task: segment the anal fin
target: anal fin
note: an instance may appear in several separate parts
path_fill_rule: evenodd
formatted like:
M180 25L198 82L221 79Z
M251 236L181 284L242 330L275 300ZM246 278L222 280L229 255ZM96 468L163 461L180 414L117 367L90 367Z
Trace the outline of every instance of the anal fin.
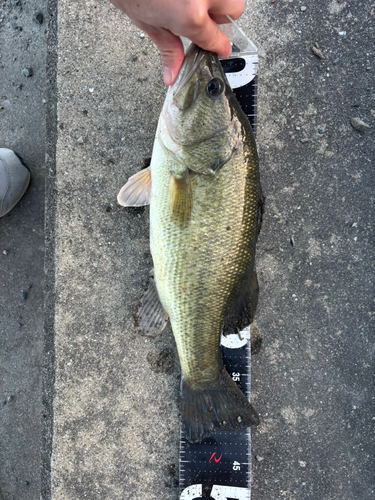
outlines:
M168 319L168 315L163 308L159 298L154 279L150 278L149 286L143 297L142 297L140 306L135 316L136 326L140 334L153 338L160 334L167 324Z
M125 185L121 189L117 198L119 204L126 207L137 206L144 206L150 204L151 186L151 172L149 166L130 177Z

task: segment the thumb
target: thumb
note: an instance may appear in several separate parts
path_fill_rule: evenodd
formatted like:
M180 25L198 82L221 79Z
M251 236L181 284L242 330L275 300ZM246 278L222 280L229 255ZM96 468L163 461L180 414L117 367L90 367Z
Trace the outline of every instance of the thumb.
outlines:
M223 58L228 58L230 55L232 50L230 42L228 38L219 28L216 22L207 15L206 23L205 21L194 34L194 36L190 35L189 37L191 41L203 49L217 54Z
M143 25L142 28L149 36L159 49L164 67L164 82L166 86L171 86L175 81L182 64L184 57L184 49L180 38L168 30L147 25Z

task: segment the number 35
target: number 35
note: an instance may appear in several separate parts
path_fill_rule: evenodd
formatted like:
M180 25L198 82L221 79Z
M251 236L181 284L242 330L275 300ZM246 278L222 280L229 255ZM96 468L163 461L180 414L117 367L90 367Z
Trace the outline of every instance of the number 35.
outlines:
M232 499L241 500L250 500L250 491L246 488L234 487L218 485L213 485L210 495L213 499L218 500L227 500L228 498ZM183 490L180 497L180 500L193 500L198 498L202 496L202 484L195 484L197 485L192 485Z

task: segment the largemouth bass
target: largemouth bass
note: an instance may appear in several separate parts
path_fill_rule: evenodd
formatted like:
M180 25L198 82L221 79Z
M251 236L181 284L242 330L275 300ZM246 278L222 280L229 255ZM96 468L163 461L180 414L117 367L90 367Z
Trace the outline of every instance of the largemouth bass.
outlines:
M150 167L131 177L119 193L118 202L126 207L150 204L150 242L154 268L154 277L142 301L138 316L138 328L148 335L156 334L163 329L169 316L177 347L182 373L180 412L187 439L192 442L198 442L209 436L218 428L225 430L238 430L259 422L258 416L243 393L224 368L220 348L221 331L237 332L252 321L257 303L258 286L255 271L255 246L259 230L262 201L256 146L249 121L241 109L227 81L217 56L191 44L176 82L168 91L158 125Z

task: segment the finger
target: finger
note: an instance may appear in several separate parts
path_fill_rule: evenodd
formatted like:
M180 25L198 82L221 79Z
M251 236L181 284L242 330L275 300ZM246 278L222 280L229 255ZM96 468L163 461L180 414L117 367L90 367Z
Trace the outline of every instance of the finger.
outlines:
M221 58L228 58L231 53L231 46L228 37L221 32L217 24L207 15L205 22L198 27L189 34L189 39L198 46L205 50L217 53Z
M225 16L229 15L232 19L236 20L243 14L245 7L245 0L231 0L224 2L221 0L214 0L210 2L208 10L210 14Z
M231 22L230 21L226 15L215 14L209 13L210 17L215 23L219 25L223 24L227 24Z
M149 36L158 48L161 55L164 67L164 82L166 86L173 85L176 79L184 58L184 49L180 38L168 30L148 25L142 23L141 27Z

